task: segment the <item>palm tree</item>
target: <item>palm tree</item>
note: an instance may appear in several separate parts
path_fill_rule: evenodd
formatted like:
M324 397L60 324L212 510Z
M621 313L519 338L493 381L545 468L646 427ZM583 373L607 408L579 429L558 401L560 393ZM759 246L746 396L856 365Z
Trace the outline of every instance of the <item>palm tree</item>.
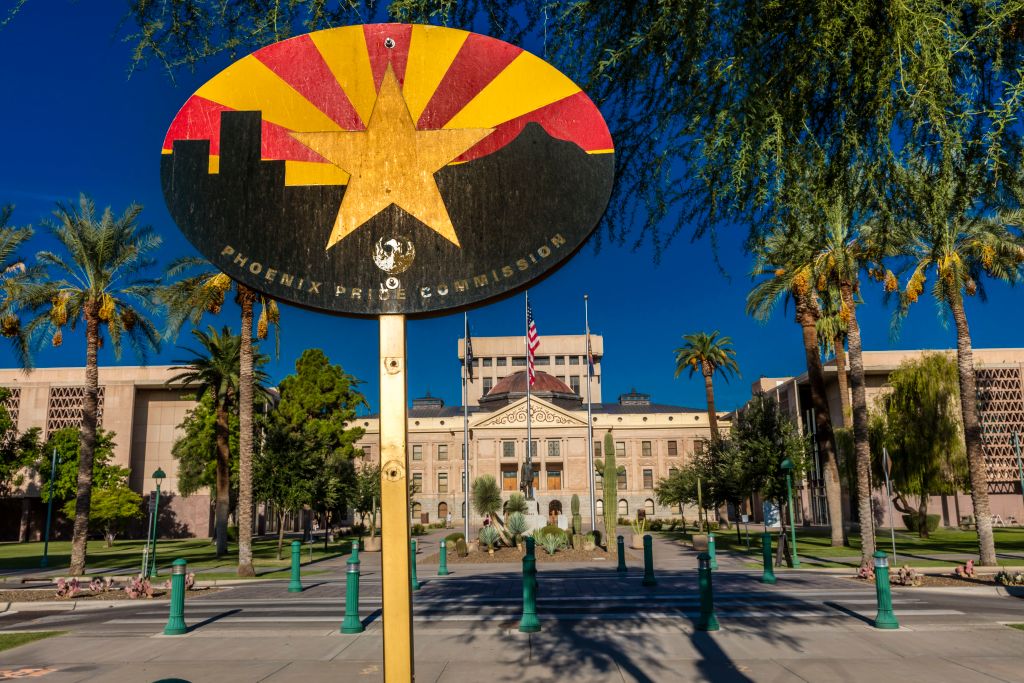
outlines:
M821 315L816 323L816 329L823 358L834 357L837 370L837 380L842 411L839 425L840 429L848 427L852 418L852 407L850 397L846 347L848 336L848 329L839 293L830 288L820 293Z
M30 279L37 273L29 271L22 259L16 257L15 252L33 236L34 232L31 227L18 228L9 225L14 207L10 205L0 206L0 298L0 335L10 338L16 358L24 369L29 370L32 364L29 346L29 337L22 325L17 313L18 303L18 288L22 280Z
M216 489L215 520L217 552L218 557L227 553L227 526L230 502L230 469L231 459L230 448L229 413L238 407L240 399L240 363L241 337L233 334L225 325L219 333L211 325L206 332L197 329L191 332L200 344L201 349L184 348L193 356L189 359L177 361L172 369L185 371L167 380L167 384L180 382L185 387L195 387L197 400L202 400L207 393L212 401L215 418L216 464ZM254 378L260 388L266 380L266 373L254 368ZM257 364L265 363L265 357L257 356Z
M143 363L148 350L159 348L159 333L149 317L154 311L154 297L160 281L141 276L155 262L147 256L161 244L161 238L147 226L140 227L135 223L143 207L132 203L120 217L115 217L108 206L97 219L94 203L82 193L77 207L59 203L49 227L70 258L48 251L38 252L36 261L48 271L46 277L26 281L18 287L18 300L35 315L26 327L29 332L51 335L53 346L62 345L64 325L74 328L84 322L86 341L85 393L83 398L81 440L70 573L77 576L84 573L97 423L98 385L98 351L106 333L119 359L125 336Z
M753 247L757 261L753 276L769 276L754 287L747 297L747 313L763 321L768 319L779 301L792 299L795 305L796 321L801 328L818 444L823 461L824 485L831 529L832 546L841 546L845 543L841 491L836 454L837 450L827 398L824 374L820 353L817 326L821 312L812 265L814 237L809 230L788 230L779 229L760 239Z
M910 205L909 217L900 233L902 251L910 260L911 275L899 297L899 306L893 323L898 326L920 295L930 274L935 280L930 291L938 304L951 313L956 331L960 400L974 513L978 535L980 563L994 567L996 558L988 489L988 476L983 452L982 433L977 407L977 397L971 337L964 302L966 297L985 298L984 277L1015 283L1021 279L1024 260L1024 238L1006 226L1024 224L1024 214L1019 211L999 216L984 216L976 214L971 175L977 171L966 167L954 169L952 180L947 169L937 170L920 165L911 169L904 184Z
M239 494L238 498L239 556L237 572L239 576L256 576L252 561L252 482L254 375L254 354L252 338L254 304L258 301L262 304L257 324L256 339L266 339L270 324L275 328L275 347L279 349L279 311L275 301L258 293L239 283L234 283L236 287L236 299L241 311L240 375L239 397ZM232 280L202 259L187 257L172 263L168 270L168 277L176 277L188 271L200 270L167 285L161 292L161 298L168 311L167 336L175 337L186 319L197 325L205 313L220 313L226 292L232 287Z
M735 354L730 337L719 337L719 330L709 334L702 332L684 335L684 345L675 350L676 367L675 374L677 378L684 370L689 369L690 378L699 367L704 378L708 416L712 439L718 440L719 436L714 397L713 376L717 372L727 381L730 374L734 373L739 377L739 369L735 359Z

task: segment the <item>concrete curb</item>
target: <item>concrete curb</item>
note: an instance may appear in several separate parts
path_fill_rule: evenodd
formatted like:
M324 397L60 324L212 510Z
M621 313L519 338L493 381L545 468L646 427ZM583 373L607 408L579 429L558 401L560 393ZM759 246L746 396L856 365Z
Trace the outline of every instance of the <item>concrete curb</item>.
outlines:
M94 601L84 602L74 601L64 602L42 601L0 603L0 614L11 612L54 612L89 611L121 607L138 606L139 601L125 600L107 600L105 601ZM164 604L167 600L155 599L147 602Z

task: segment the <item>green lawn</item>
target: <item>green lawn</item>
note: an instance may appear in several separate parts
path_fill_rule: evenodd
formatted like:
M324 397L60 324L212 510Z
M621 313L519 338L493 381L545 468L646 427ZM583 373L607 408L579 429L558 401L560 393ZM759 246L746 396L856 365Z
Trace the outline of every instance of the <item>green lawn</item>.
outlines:
M926 556L949 554L977 554L977 535L971 531L940 529L932 533L930 539L921 539L917 534L904 531L896 531L896 549L901 563L907 562L922 566L942 566L946 564L956 564L955 560L946 561L930 559ZM827 530L808 530L802 529L797 531L797 546L802 565L806 563L816 566L856 566L860 550L860 538L858 534L851 534L849 546L832 548ZM1004 553L1024 553L1024 528L996 528L994 532L997 551ZM715 532L716 549L747 555L746 535L741 528L742 539L737 540L735 529ZM750 525L750 555L759 562L761 555L761 526ZM879 530L877 542L880 549L892 553L889 529ZM685 537L678 532L663 532L667 537L680 539ZM1000 562L1008 565L1021 564L1021 560L1005 559ZM778 532L772 534L774 550L777 546ZM853 558L853 562L836 562L841 558Z
M41 631L39 632L28 632L0 633L0 651L11 649L28 643L47 638L64 634L66 631Z
M218 578L235 577L234 571L237 566L237 544L231 543L227 555L217 560L213 542L208 539L159 540L156 550L161 574L168 572L172 560L183 557L188 563L190 570L204 570L203 579L211 571L216 572ZM88 567L92 569L113 570L140 568L145 540L131 540L117 541L108 549L102 539L88 542ZM43 543L0 543L0 569L39 569L43 548ZM290 539L285 540L282 560L277 560L277 539L261 539L253 542L254 565L261 576L286 572L290 565ZM301 562L305 564L349 554L351 547L351 537L329 544L326 553L322 542L302 545ZM49 544L49 569L69 567L71 545L69 541L56 541Z
M1008 624L1009 627L1016 629L1024 631L1024 624Z

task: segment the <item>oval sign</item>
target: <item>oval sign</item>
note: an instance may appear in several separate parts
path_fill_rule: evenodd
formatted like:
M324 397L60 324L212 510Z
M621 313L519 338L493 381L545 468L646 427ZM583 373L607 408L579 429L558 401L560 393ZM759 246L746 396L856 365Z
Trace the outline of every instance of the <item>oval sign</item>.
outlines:
M229 276L274 298L317 309L350 315L425 314L474 304L524 287L566 261L593 231L608 203L613 182L614 152L609 130L596 106L576 84L542 59L508 43L465 31L425 25L377 24L324 30L273 44L237 61L203 85L181 108L163 140L161 172L164 194L173 219L202 254Z

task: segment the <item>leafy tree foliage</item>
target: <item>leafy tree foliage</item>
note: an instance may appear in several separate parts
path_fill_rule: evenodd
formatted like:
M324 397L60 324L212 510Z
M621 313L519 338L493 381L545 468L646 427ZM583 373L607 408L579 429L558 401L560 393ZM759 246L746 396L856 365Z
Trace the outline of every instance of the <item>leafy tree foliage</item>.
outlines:
M0 498L9 496L24 483L26 469L35 463L39 455L40 428L31 428L20 434L17 431L17 427L3 403L10 395L9 390L0 387Z
M51 494L60 505L76 497L80 460L81 440L79 430L73 426L52 432L39 453L39 459L34 466L42 480L41 495L43 502L49 502ZM112 464L114 453L116 434L99 428L97 434L93 462L92 479L95 486L100 488L111 485L123 474L127 474L128 470ZM56 477L51 474L52 454L55 449L57 453Z
M354 488L349 496L353 508L365 522L366 517L370 517L370 535L371 539L376 536L377 524L377 515L380 505L381 498L380 465L365 463L356 469Z
M13 351L20 364L26 369L31 369L32 365L30 350L29 336L22 324L18 309L20 304L18 287L22 282L38 276L38 267L28 268L22 258L15 252L35 234L31 227L15 227L9 224L14 209L13 205L0 206L0 335L10 339Z
M123 533L125 526L132 520L142 517L142 497L130 488L127 481L128 470L117 467L119 471L102 486L94 484L90 512L90 529L101 530L107 547L111 547L117 534ZM62 509L65 515L71 517L74 513L75 502L69 499Z
M879 397L877 410L872 416L871 426L875 481L885 481L882 466L882 448L887 450L891 464L891 477L895 507L902 513L917 517L920 536L929 537L926 521L929 496L940 494L951 494L968 483L967 466L959 412L958 372L956 363L943 354L930 353L917 360L905 362L888 377L892 391ZM914 496L919 500L916 510L910 503L907 496Z
M199 401L195 407L187 412L184 420L178 427L183 433L172 446L172 454L178 463L177 478L179 495L189 496L204 488L215 490L217 461L216 418L212 395L206 393ZM232 412L228 415L229 424L228 445L231 456L230 469L231 501L237 501L239 420L236 413Z

